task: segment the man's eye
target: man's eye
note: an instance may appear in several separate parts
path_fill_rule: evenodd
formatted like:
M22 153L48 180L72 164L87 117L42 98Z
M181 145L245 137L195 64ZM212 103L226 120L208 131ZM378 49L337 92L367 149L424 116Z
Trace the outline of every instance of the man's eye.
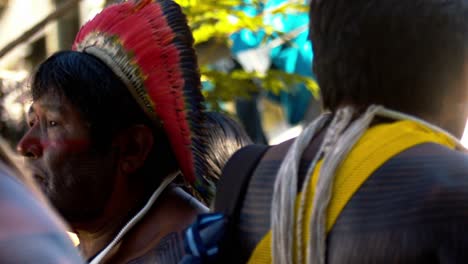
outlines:
M48 123L48 127L54 127L58 125L59 124L55 121L49 121Z
M29 118L28 124L31 129L36 123L36 119L35 118L31 118L30 120Z

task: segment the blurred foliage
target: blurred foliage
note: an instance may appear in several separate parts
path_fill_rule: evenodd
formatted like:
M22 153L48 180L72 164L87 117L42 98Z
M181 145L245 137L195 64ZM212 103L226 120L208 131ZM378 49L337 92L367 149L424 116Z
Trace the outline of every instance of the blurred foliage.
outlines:
M24 110L26 105L28 105L25 99L27 93L26 90L26 81L18 81L14 80L0 79L0 134L10 145L10 147L14 148L26 129L27 124L24 120Z
M287 73L283 71L270 69L264 76L254 72L250 73L242 70L235 70L229 73L211 69L207 67L202 67L201 70L203 74L203 81L209 81L213 85L212 89L208 89L204 90L204 95L211 106L216 110L220 110L219 102L224 102L232 100L235 97L247 97L252 93L257 92L259 86L260 87L266 88L276 94L283 90L291 93L295 93L294 88L298 84L305 84L311 91L316 98L318 95L318 86L316 82L309 77L303 76L296 74Z
M226 71L213 66L219 59L230 58L230 35L242 29L247 29L255 32L262 29L266 34L265 41L271 36L283 36L286 32L278 32L270 25L264 24L265 16L281 13L286 14L307 12L308 8L302 1L290 1L278 6L273 9L265 10L254 16L247 14L244 10L259 10L266 0L176 0L182 7L187 16L194 35L196 48L199 56L201 72L204 83L210 83L209 88L203 91L210 107L219 110L221 102L230 101L237 97L247 97L261 87L277 94L282 90L287 90L295 84L304 83L312 92L314 96L318 94L318 87L315 81L309 77L287 73L283 71L270 69L264 74L253 72L249 73L243 70ZM223 53L212 50L222 50L221 46L225 47Z

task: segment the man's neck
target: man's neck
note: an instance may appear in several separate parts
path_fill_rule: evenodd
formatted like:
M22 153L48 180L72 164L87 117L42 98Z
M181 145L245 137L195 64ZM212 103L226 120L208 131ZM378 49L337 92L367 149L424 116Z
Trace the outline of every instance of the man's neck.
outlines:
M138 263L176 263L180 260L183 249L182 233L195 219L198 214L207 212L208 208L204 207L201 203L180 188L173 185L166 189L140 222L122 239L120 247L114 255L108 259L105 263L126 263L138 259Z
M91 231L86 229L74 229L78 237L80 242L79 246L82 253L85 258L90 261L93 258L111 242L114 238L121 227L121 225L116 223L112 223L103 226L98 230Z
M115 238L118 233L133 216L140 210L143 205L143 201L146 201L142 194L138 195L134 195L129 193L115 192L108 201L110 201L103 214L99 218L83 223L70 223L74 231L77 235L80 241L80 249L83 255L86 259L90 259L97 255L102 250Z
M158 241L171 234L180 232L190 224L195 218L197 214L205 211L202 205L192 197L180 189L170 185L157 200L145 217L136 225L108 255L103 262L114 263L116 259L123 259L138 256L141 252L142 248L147 248L150 244L154 246L159 243ZM80 240L80 245L83 256L89 260L95 256L109 244L123 227L146 203L151 193L140 194L126 193L126 195L112 195L109 204L115 206L109 206L99 219L89 223L83 224L71 223L72 227L77 234Z

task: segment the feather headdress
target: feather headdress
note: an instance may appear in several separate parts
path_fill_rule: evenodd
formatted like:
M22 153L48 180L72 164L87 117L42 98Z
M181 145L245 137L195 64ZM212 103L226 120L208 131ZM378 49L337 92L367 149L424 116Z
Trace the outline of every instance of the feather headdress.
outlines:
M109 6L82 27L77 35L73 46L74 50L94 55L105 63L126 85L147 115L157 124L161 124L169 138L173 150L185 179L190 183L201 196L208 199L213 195L214 187L212 183L205 179L205 166L202 160L205 152L203 141L205 137L203 109L203 97L201 93L200 77L193 45L193 38L185 16L178 5L171 0L133 0Z

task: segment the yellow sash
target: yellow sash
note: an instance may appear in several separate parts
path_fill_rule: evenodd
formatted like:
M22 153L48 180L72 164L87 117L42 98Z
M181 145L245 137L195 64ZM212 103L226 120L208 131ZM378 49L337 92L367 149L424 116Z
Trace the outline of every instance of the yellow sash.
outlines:
M367 130L351 151L348 156L337 170L333 188L332 199L329 206L327 214L327 232L331 230L335 223L339 215L354 194L367 179L382 165L396 155L414 146L424 143L437 143L455 149L456 143L443 134L435 132L422 125L412 121L405 120L387 124L377 125ZM309 186L308 194L306 198L306 207L303 224L303 233L302 237L304 248L301 248L304 257L306 253L305 248L308 244L309 236L309 225L312 215L312 206L315 189L322 162L319 162L314 170L312 178L312 182ZM272 263L271 252L271 231L269 231L256 247L248 263L256 264L263 263ZM296 199L296 215L299 203L299 193Z

